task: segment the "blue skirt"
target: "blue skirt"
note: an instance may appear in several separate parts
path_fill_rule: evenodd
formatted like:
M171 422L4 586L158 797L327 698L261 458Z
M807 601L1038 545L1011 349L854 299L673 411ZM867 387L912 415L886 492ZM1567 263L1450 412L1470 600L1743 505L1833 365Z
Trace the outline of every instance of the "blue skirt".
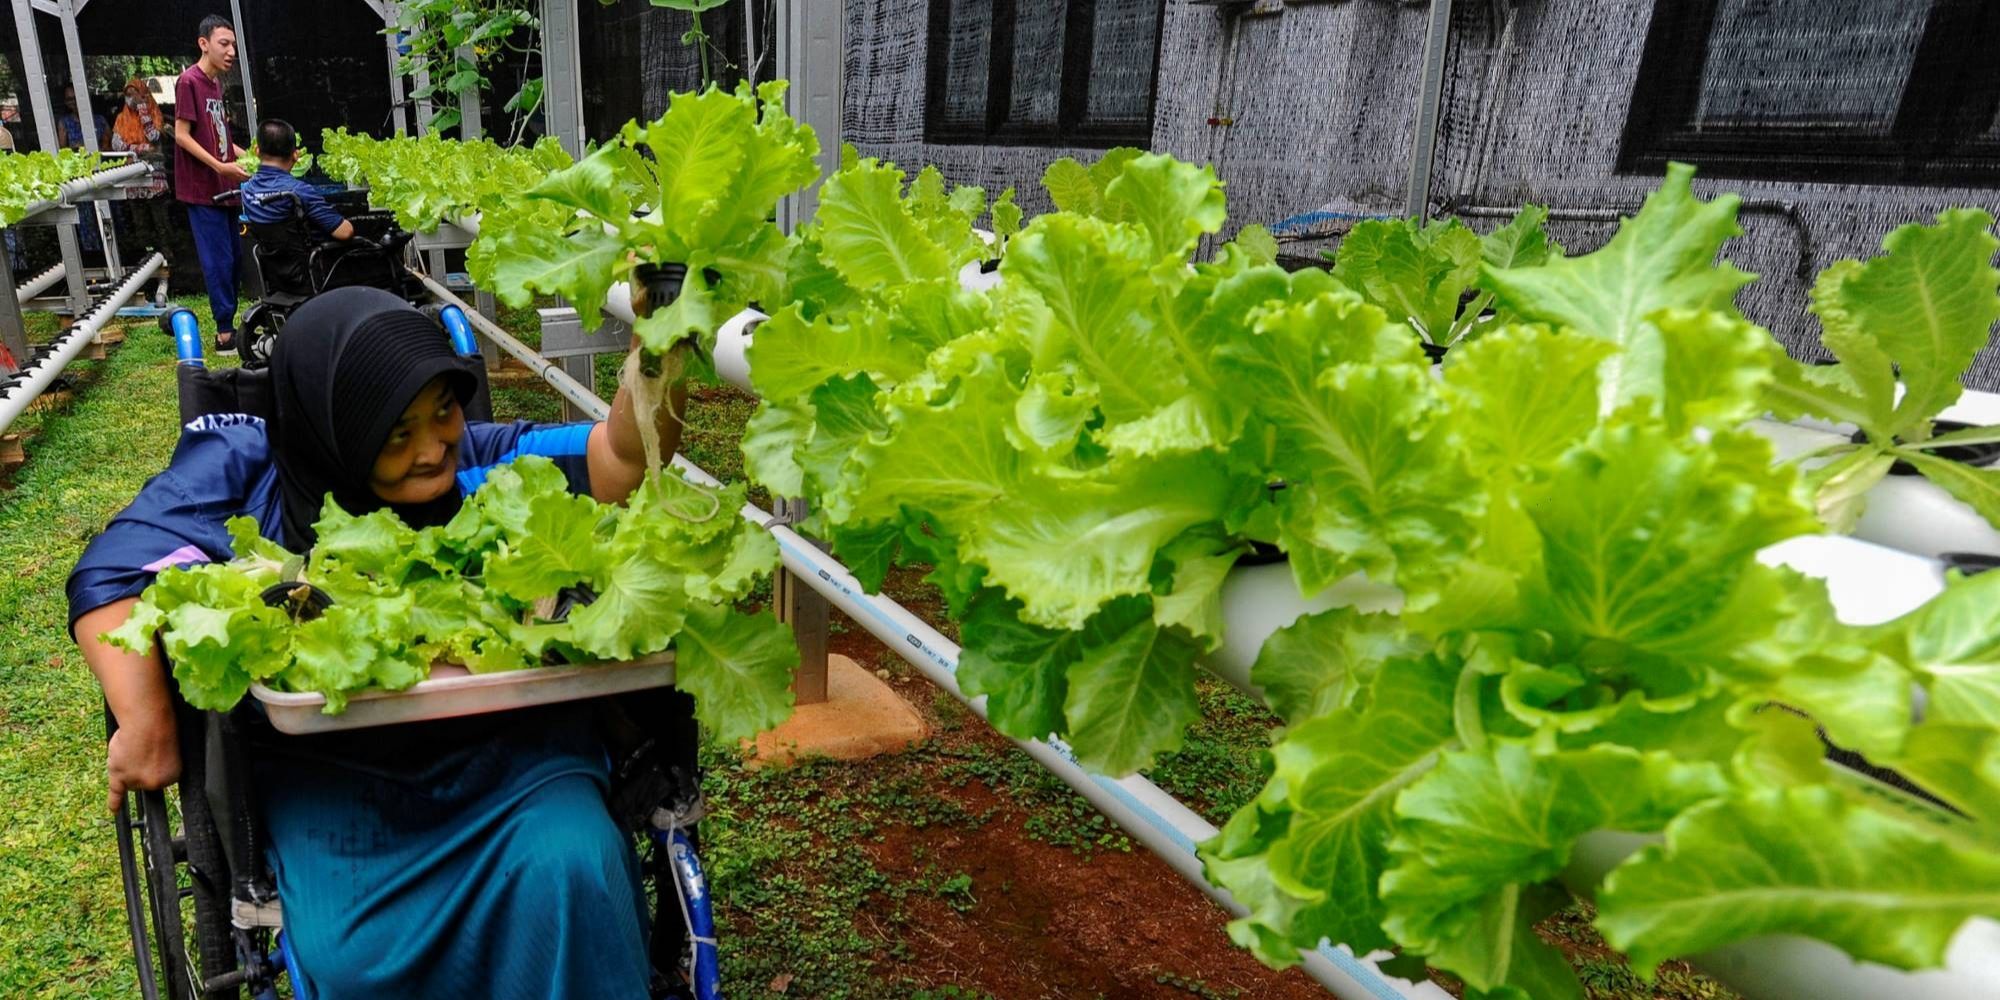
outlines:
M633 845L606 808L607 764L584 708L562 707L310 737L268 736L255 748L257 783L289 941L303 980L301 994L319 1000L392 997L645 998L647 994L646 912Z

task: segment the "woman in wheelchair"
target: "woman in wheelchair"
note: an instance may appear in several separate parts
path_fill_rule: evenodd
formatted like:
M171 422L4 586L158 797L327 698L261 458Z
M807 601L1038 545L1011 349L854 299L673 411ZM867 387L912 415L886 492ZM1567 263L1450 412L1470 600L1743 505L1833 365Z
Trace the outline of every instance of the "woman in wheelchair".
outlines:
M264 728L251 735L254 784L302 992L310 997L646 997L650 972L644 904L632 842L607 811L607 758L583 707L554 707L308 737L286 737ZM168 674L159 655L127 655L97 638L124 622L139 593L164 566L229 557L226 517L256 515L266 535L298 552L314 544L313 523L328 495L354 514L388 507L414 526L444 523L492 467L523 454L546 454L565 471L573 491L620 502L642 482L644 462L637 419L622 388L606 422L568 426L466 422L462 410L477 376L433 321L387 291L352 287L320 295L296 310L272 362L273 422L236 414L189 423L167 468L89 545L68 582L73 632L119 724L109 744L107 766L113 808L127 790L163 787L177 779L179 760ZM659 433L669 450L679 442L679 394L661 414Z

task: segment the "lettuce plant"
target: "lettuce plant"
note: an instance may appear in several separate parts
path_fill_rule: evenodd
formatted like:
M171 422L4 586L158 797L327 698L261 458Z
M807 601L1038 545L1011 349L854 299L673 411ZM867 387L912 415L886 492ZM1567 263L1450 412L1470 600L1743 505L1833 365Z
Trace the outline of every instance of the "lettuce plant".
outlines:
M746 615L732 608L777 562L770 535L736 516L745 486L710 491L669 472L651 476L625 504L611 507L568 492L562 473L545 458L529 456L496 470L447 525L413 530L387 510L353 517L328 500L311 554L298 557L262 537L253 518L232 518L233 559L162 571L125 624L105 639L135 652L151 650L157 632L184 698L200 709L229 710L253 683L326 695L328 715L343 712L348 694L367 689L403 690L425 679L433 662L455 662L482 673L538 666L551 654L569 662L623 660L675 647L677 687L695 695L699 720L718 739L745 737L780 723L791 711L790 679L798 658L788 630L768 614ZM262 597L279 583L306 583L333 598L325 613L302 622ZM595 598L558 623L535 617L536 603L572 585L587 586Z
M1440 379L1410 383L1406 394L1439 408L1448 446L1478 470L1471 535L1443 558L1435 599L1392 615L1338 609L1304 617L1269 640L1251 673L1285 719L1267 788L1202 849L1210 877L1251 909L1231 935L1275 965L1328 938L1361 952L1389 947L1462 978L1470 996L1580 1000L1584 991L1563 957L1532 930L1569 897L1560 881L1582 836L1601 829L1656 836L1595 886L1601 931L1646 974L1662 960L1769 933L1814 935L1864 959L1908 967L1939 964L1951 935L1971 916L2000 914L2000 898L1986 889L2000 872L2000 702L1984 659L1997 634L1985 607L2000 578L1962 582L1909 618L1869 631L1840 625L1820 584L1756 561L1763 546L1819 528L1800 476L1739 426L1779 376L1777 347L1729 303L1747 277L1715 256L1735 228L1733 199L1696 200L1679 167L1602 251L1523 270L1488 269L1481 281L1516 316L1462 349ZM1825 764L1818 732L1922 783L1950 808L1893 801ZM1934 707L1913 725L1913 688Z
M966 263L995 259L1020 226L1021 213L1010 187L989 205L983 189L969 184L948 189L939 169L927 165L905 184L905 174L894 165L858 156L852 146L843 146L841 168L826 179L819 192L819 207L813 219L799 227L789 263L790 299L799 314L786 322L841 316L860 309L877 306L911 286L953 279ZM974 230L983 215L989 218L994 241L990 246Z
M1356 225L1342 240L1337 252L1326 252L1336 278L1394 321L1408 325L1429 345L1447 349L1472 332L1494 299L1491 290L1474 290L1483 266L1501 270L1536 266L1562 254L1561 246L1548 238L1543 228L1549 210L1542 206L1526 205L1509 223L1482 237L1456 219L1441 219L1424 226L1413 220L1367 220Z
M1220 635L1219 586L1250 541L1277 543L1305 595L1357 571L1402 592L1398 614L1311 614L1271 637L1251 674L1287 726L1275 736L1270 784L1202 849L1210 877L1251 909L1231 934L1274 965L1324 941L1396 950L1462 978L1473 997L1582 998L1574 972L1531 928L1569 897L1559 880L1584 836L1603 829L1656 838L1596 885L1600 928L1646 972L1660 961L1762 933L1804 933L1894 965L1932 965L1968 915L2000 912L1986 886L1999 865L2000 741L1987 653L1998 631L1975 607L2000 578L1961 583L1911 618L1869 631L1840 625L1820 584L1756 560L1766 545L1819 528L1800 473L1742 427L1781 376L1782 352L1732 304L1749 276L1716 256L1736 229L1734 198L1697 199L1681 166L1598 253L1481 265L1476 282L1499 316L1434 377L1410 329L1332 273L1281 271L1253 235L1196 264L1194 244L1223 225L1221 190L1207 171L1158 156L1117 152L1094 166L1052 166L1046 181L1061 210L1033 220L1008 245L997 290L969 294L949 285L944 262L841 313L781 315L757 333L750 370L764 401L745 438L746 468L766 486L816 500L814 528L873 586L895 559L928 564L962 626L961 681L1004 733L1066 738L1085 765L1117 774L1176 744L1194 709L1191 665ZM1890 803L1824 765L1817 731L1923 783L1956 813ZM1913 725L1913 689L1935 708Z
M553 171L570 166L572 160L554 139L545 137L531 146L502 147L488 140L458 141L431 135L378 139L341 128L324 130L319 165L331 178L351 185L368 187L371 204L394 211L399 224L410 231L431 232L441 222L513 201Z
M1410 335L1321 271L1290 275L1273 265L1260 229L1208 263L1190 264L1199 239L1224 223L1223 193L1211 170L1130 151L1093 165L1050 168L1057 203L1083 206L1038 217L1007 243L997 291L967 293L951 277L962 260L926 249L914 217L889 199L901 178L865 161L853 167L878 188L876 223L856 227L909 252L834 239L836 224L860 214L845 183L824 190L820 245L836 274L876 276L888 288L860 306L807 320L801 308L781 313L759 330L750 350L751 375L764 401L745 435L746 468L773 492L814 498L817 528L871 586L897 558L928 565L965 625L967 690L988 695L991 717L1005 733L1036 738L1062 732L1087 764L1127 772L1176 744L1194 711L1192 661L1220 639L1219 584L1252 540L1281 545L1307 593L1353 571L1404 584L1421 600L1443 580L1431 567L1465 540L1471 477L1434 422L1439 409L1413 388L1431 378Z
M513 307L526 307L537 293L562 295L576 307L587 329L597 327L610 286L633 278L639 264L684 264L688 271L678 299L640 319L633 330L650 351L662 354L685 338L712 339L715 328L750 301L778 302L784 294L788 241L770 219L780 198L816 180L819 144L811 128L795 121L783 111L784 80L758 86L673 95L666 113L650 124L631 123L576 164L550 173L525 194L487 211L468 261L473 277ZM552 226L545 205L560 206L560 216Z
M1767 398L1780 417L1808 415L1858 426L1864 442L1840 446L1810 457L1829 459L1809 473L1822 518L1835 530L1850 530L1863 512L1866 494L1898 462L1905 463L2000 528L2000 471L1956 462L1946 449L2000 443L2000 427L1974 427L1937 434L1935 419L1962 394L1960 379L2000 321L2000 271L1992 267L1996 247L1992 216L1980 209L1956 209L1939 214L1934 225L1910 224L1893 231L1883 240L1884 255L1866 262L1842 261L1822 272L1812 292L1812 311L1820 320L1823 342L1839 361L1830 367L1784 362Z
M96 172L102 165L102 159L96 154L64 149L53 152L0 153L0 226L9 226L21 221L27 209L40 202L56 199L64 182Z

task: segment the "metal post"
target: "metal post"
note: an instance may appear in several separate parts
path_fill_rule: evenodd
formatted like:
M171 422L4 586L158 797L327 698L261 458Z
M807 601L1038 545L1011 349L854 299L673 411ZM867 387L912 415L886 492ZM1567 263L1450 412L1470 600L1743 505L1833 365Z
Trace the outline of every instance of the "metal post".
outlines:
M409 134L403 77L398 70L400 58L396 37L393 33L385 33L384 38L387 51L393 124L396 134ZM395 12L395 6L392 2L382 8L385 28L395 29L398 19Z
M473 140L479 138L483 131L481 117L481 95L477 87L459 94L459 104L461 119L459 135L462 140ZM471 45L459 47L456 53L457 58L476 62L477 54Z
M241 69L241 77L246 107L247 123L253 134L260 120L253 88L253 67L245 40L247 35L241 0L231 0L232 18L237 41L238 62Z
M796 705L821 703L828 700L828 632L830 605L824 596L787 570L777 573L774 579L774 605L778 618L791 626L800 655L800 663L795 675L793 687ZM776 498L776 515L787 523L797 523L810 512L804 499Z
M498 301L492 292L482 289L476 289L473 298L476 313L489 320L497 321ZM481 331L477 333L488 372L498 371L501 365L501 355L497 344ZM596 388L593 382L592 389Z
M435 115L435 108L429 96L416 100L416 119L415 134L428 134L431 130L431 122ZM431 87L431 80L427 62L418 65L414 72L413 78L419 92Z
M94 117L90 112L87 73L75 17L84 4L78 0L68 0L63 4L59 17L67 55L72 89L77 94L79 127L85 150L93 154L102 152L101 138L97 133ZM114 278L122 273L122 263L119 258L115 226L111 224L108 206L94 201L88 209L89 224L97 226L107 269Z
M1418 109L1406 195L1406 214L1421 221L1428 221L1430 210L1429 194L1440 116L1444 68L1449 42L1452 0L1432 0L1423 56Z
M581 160L585 154L578 42L577 0L543 0L543 30L544 104L549 132L572 157Z
M59 148L55 113L51 101L47 72L42 56L34 9L29 0L13 0L13 9L22 55L23 75L33 106L38 143L45 152ZM80 316L88 309L90 302L77 234L73 227L59 224L56 228L61 258L65 266L65 281L72 315Z
M774 78L791 80L787 107L794 118L813 127L820 143L820 175L824 177L838 169L841 140L842 5L804 0L781 0L776 5ZM785 197L779 207L779 225L787 231L813 216L817 201L817 183L800 192Z
M595 374L595 357L590 355L572 355L559 359L559 367L574 380L588 388L592 394L601 396ZM565 422L576 422L591 419L589 415L569 399L563 399L560 419Z

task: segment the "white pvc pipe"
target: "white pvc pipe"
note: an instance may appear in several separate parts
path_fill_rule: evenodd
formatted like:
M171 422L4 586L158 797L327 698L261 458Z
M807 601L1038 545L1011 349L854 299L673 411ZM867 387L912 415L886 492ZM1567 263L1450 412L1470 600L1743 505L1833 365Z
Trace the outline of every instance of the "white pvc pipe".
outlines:
M1060 739L1012 741L1032 758L1084 796L1090 803L1227 911L1241 917L1246 911L1228 893L1206 881L1195 845L1215 835L1217 829L1143 777L1108 778L1085 771ZM961 649L894 601L868 593L843 566L787 526L766 523L779 545L785 568L812 587L851 618L984 719L985 698L969 698L957 685L955 675ZM1358 957L1343 946L1324 945L1301 953L1303 971L1343 1000L1444 1000L1450 995L1433 983L1411 981L1383 974L1378 964L1388 953Z
M135 271L130 274L107 296L98 302L58 340L52 352L25 365L22 371L29 377L0 396L0 432L4 432L74 358L93 342L101 328L164 263L164 258L156 252Z
M29 206L15 225L19 225L46 210L80 200L87 200L84 196L109 185L146 176L151 170L150 164L136 161L124 165L99 171L63 182L55 199L38 202Z
M1351 606L1362 612L1400 611L1402 596L1399 589L1368 580L1365 575L1358 574L1341 579L1310 599L1300 597L1289 563L1280 563L1236 567L1225 579L1219 596L1223 620L1228 623L1220 646L1204 656L1202 663L1209 671L1261 703L1265 702L1263 691L1250 681L1250 670L1267 638L1274 632L1295 622L1299 617L1342 606Z
M49 268L29 279L17 287L17 300L24 305L64 279L66 269L63 263L59 262Z
M1853 530L1854 537L1933 558L1955 551L2000 555L2000 532L1969 506L1920 475L1891 475L1867 492L1862 513ZM1851 425L1804 418L1791 424L1759 419L1749 422L1749 428L1773 441L1782 460L1824 447L1847 443L1855 428ZM1939 413L1939 419L1959 421L1977 426L2000 425L2000 395L1967 389L1958 402Z
M713 360L718 376L741 389L755 392L750 382L747 350L752 342L755 329L769 317L755 309L745 309L725 322L717 332Z

